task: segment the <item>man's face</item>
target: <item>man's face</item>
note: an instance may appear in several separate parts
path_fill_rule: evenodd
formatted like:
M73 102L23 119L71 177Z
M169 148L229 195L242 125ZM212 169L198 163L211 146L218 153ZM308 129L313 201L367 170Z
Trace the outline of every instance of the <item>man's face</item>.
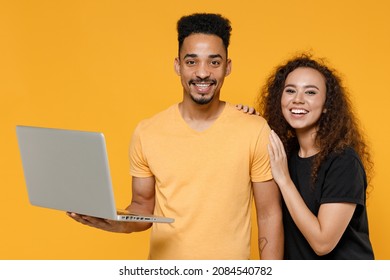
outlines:
M184 39L180 52L180 57L175 59L175 68L176 72L181 78L184 94L184 98L190 97L192 101L200 105L206 104L210 103L214 98L219 101L219 93L224 81L225 76L229 75L231 70L231 61L227 59L224 45L222 39L216 35L198 34L193 34Z

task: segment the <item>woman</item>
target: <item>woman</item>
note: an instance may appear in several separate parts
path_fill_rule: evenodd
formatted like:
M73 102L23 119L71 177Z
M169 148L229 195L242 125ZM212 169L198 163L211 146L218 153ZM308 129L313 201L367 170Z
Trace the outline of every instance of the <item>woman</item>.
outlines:
M306 55L302 55L291 60L276 69L275 73L270 77L260 96L260 112L268 121L271 129L269 152L273 176L283 196L284 204L285 259L375 259L369 236L366 203L367 177L372 169L372 164L366 143L351 108L347 93L335 71Z

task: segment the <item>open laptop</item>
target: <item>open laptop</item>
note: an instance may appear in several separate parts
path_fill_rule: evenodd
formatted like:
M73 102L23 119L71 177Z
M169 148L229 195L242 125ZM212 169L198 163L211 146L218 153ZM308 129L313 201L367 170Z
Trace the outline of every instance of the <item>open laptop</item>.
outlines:
M171 218L149 215L129 213L124 210L117 210L115 204L104 135L102 133L27 126L17 126L16 130L28 195L31 204L37 206L82 214L107 219L134 222L153 222L170 223L175 221Z

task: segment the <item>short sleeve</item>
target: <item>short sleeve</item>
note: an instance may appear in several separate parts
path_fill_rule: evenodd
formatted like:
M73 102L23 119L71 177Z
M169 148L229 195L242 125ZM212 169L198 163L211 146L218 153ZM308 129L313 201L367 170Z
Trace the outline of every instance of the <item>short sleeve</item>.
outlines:
M130 170L130 174L135 177L148 177L153 176L153 175L150 170L146 159L144 153L142 144L141 129L141 125L138 125L135 130L132 137L130 144L129 150Z
M254 145L254 152L252 162L251 174L251 178L252 182L261 182L269 180L273 178L271 172L269 156L267 146L269 144L269 140L270 128L265 120L260 128L258 136Z
M320 203L346 202L364 205L366 186L366 175L363 166L356 153L352 150L347 150L332 161L326 173Z

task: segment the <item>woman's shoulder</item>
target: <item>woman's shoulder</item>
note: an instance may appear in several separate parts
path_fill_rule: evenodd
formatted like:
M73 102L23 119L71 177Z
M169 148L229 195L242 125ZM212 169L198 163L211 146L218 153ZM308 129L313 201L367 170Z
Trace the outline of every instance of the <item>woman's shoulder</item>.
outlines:
M340 160L345 159L349 159L349 160L354 158L360 161L360 158L358 154L355 150L355 149L349 146L348 146L343 149L339 151L334 151L330 154L329 158L332 159L338 159Z
M363 168L363 165L361 160L357 152L351 147L347 147L339 151L335 151L330 154L325 161L324 167L327 168L334 167L338 167L338 168L341 166L353 168L359 167L357 168Z

